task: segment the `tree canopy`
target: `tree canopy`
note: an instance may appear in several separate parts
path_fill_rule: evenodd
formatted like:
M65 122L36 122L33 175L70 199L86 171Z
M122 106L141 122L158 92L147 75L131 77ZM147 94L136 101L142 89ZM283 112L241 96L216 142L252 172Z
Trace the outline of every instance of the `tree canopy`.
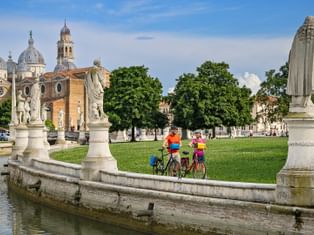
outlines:
M112 71L110 78L110 87L105 89L104 96L104 110L109 115L109 119L112 124L111 131L132 128L132 141L135 141L135 127L142 128L148 127L152 125L152 113L157 112L159 108L159 103L162 96L162 86L159 80L148 75L148 69L143 66L132 66L130 67L122 67Z
M11 116L11 99L8 99L4 101L0 104L0 126L8 126L9 122L10 124Z
M256 95L256 99L259 103L263 105L264 108L261 112L263 113L257 115L257 119L262 115L266 115L267 121L272 122L278 121L282 121L283 117L287 115L289 108L290 96L286 94L287 86L288 74L289 72L288 63L284 64L286 65L281 66L278 72L274 69L272 69L266 72L266 80L261 83L261 87L259 91L258 91ZM272 99L269 97L273 97Z
M174 94L171 99L171 105L174 115L174 124L186 129L212 128L214 130L215 127L223 125L228 127L233 126L241 126L252 122L250 113L251 109L252 101L250 98L251 90L245 87L240 88L237 81L229 71L229 65L223 62L217 63L211 61L207 61L197 68L197 74L184 74L179 77L178 82L175 88Z

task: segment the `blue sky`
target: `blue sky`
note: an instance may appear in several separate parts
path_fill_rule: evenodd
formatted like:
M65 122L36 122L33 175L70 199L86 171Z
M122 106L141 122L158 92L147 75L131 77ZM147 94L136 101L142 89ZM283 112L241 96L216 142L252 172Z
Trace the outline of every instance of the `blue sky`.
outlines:
M16 61L19 54L27 47L28 31L32 29L36 48L41 51L44 56L47 66L47 71L52 70L56 63L56 43L65 17L71 31L76 53L75 63L80 67L90 66L94 58L100 57L104 66L110 70L114 69L120 66L143 65L149 67L151 75L158 77L162 81L165 92L170 88L175 86L175 79L184 72L195 72L196 67L207 60L224 61L230 65L230 70L239 80L241 84L246 84L256 90L260 81L265 79L264 75L266 70L280 67L287 59L292 39L297 29L303 22L306 15L314 15L314 1L308 0L250 0L217 0L213 1L189 0L164 0L94 1L80 0L76 1L62 0L18 0L14 1L2 1L0 11L0 33L1 37L0 56L6 59L10 49Z

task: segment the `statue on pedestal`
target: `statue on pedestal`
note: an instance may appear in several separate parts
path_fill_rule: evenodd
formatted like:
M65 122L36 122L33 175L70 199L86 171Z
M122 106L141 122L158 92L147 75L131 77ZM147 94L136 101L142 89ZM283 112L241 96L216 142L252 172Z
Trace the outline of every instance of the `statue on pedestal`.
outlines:
M47 113L49 109L46 104L45 102L42 106L41 111L41 118L44 123L45 123L45 122L47 119Z
M89 115L89 119L91 122L103 119L108 117L107 116L103 110L103 97L105 85L105 79L103 75L100 70L101 68L100 61L95 59L93 68L89 70L86 76L85 81L85 85L87 93L88 99Z
M29 97L27 97L24 105L25 115L25 117L24 121L27 125L29 123L31 119L31 115L30 113L31 109L30 106L31 98Z
M17 102L18 103L17 108L18 124L22 124L25 123L25 107L24 109L26 99L22 96L22 92L23 91L19 90L18 89Z
M42 122L41 119L40 111L41 107L40 102L40 95L41 93L39 85L39 79L40 78L36 77L35 82L33 85L31 89L31 101L30 105L31 109L31 122Z
M79 130L83 130L84 126L84 112L80 112L79 121Z
M63 129L64 127L64 122L63 124L64 117L64 113L63 109L60 109L58 115L58 129Z
M311 100L311 94L313 93L314 77L313 69L314 69L314 16L308 16L305 20L304 24L299 28L294 38L289 56L289 71L287 87L287 94L292 96L292 100L290 105L290 109L296 107L304 108L309 107L313 107L313 104Z

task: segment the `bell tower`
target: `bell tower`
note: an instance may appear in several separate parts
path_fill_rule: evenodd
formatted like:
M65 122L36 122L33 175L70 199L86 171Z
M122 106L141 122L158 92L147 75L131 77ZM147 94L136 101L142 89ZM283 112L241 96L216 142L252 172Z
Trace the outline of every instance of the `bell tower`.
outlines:
M60 32L60 39L57 43L57 64L63 64L64 60L65 61L73 63L74 58L73 45L75 43L73 43L71 35L70 30L67 26L65 20L64 25Z

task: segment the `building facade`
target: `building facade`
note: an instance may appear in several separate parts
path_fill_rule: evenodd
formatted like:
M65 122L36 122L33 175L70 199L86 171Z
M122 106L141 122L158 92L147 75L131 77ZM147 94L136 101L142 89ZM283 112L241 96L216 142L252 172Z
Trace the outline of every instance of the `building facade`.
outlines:
M64 111L64 128L69 131L79 130L78 124L82 112L83 114L85 126L88 120L87 100L84 83L85 75L92 67L77 68L74 62L74 52L73 43L70 30L65 22L63 27L60 32L60 38L57 44L57 63L53 72L45 72L46 67L44 57L35 47L32 32L29 33L28 47L19 55L17 64L13 59L10 53L7 63L0 57L0 102L11 97L11 83L14 73L16 80L16 91L21 90L23 95L26 97L30 96L31 88L35 81L36 76L40 78L41 98L41 104L45 104L48 108L47 118L57 127L58 121L58 114L61 109ZM101 71L105 79L106 86L109 86L109 80L110 72L102 67Z

